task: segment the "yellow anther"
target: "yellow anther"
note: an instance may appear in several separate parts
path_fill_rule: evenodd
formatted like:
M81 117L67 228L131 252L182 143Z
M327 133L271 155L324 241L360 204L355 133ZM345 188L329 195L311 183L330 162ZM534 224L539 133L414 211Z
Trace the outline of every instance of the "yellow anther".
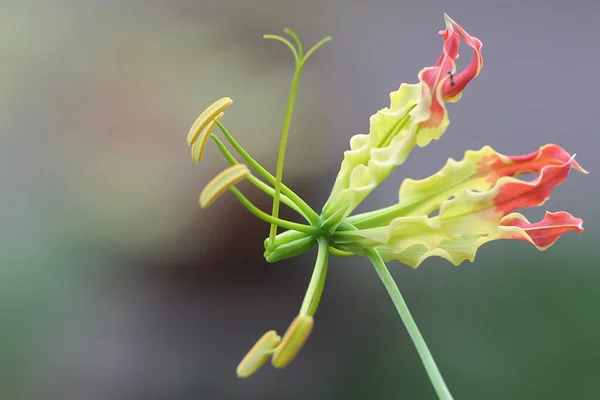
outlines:
M190 129L188 133L187 140L188 145L191 146L198 138L204 129L208 124L212 121L222 112L226 109L233 103L232 99L228 97L225 97L215 102L210 106L199 116Z
M205 187L201 193L199 198L199 202L202 208L206 208L218 197L229 188L245 178L250 172L248 168L245 164L236 164L226 169L213 178Z
M250 376L256 372L270 357L272 355L273 351L279 344L281 340L281 337L277 335L275 331L272 330L265 333L256 343L239 364L236 371L237 376L241 378L245 378Z
M291 324L285 334L281 342L281 343L275 351L272 358L272 365L277 368L283 368L290 364L302 348L309 336L313 328L314 322L313 317L304 315L298 315Z
M210 135L216 124L216 120L218 120L225 114L222 112L212 120L210 121L206 127L201 133L198 139L196 139L192 146L192 157L195 162L200 162L203 156L204 150L210 136Z

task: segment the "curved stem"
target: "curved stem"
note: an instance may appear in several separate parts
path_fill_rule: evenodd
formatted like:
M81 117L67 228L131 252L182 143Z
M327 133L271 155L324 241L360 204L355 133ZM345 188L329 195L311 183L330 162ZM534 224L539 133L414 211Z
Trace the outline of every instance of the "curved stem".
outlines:
M432 384L439 398L443 400L453 400L452 396L447 387L429 349L416 324L395 282L389 272L383 260L377 251L373 249L366 249L365 253L372 263L380 278L387 290L410 336L413 341Z
M321 298L326 276L328 261L328 253L329 243L325 238L321 237L318 240L318 254L312 276L300 310L300 315L305 315L314 316L315 313Z
M310 56L319 48L326 43L332 40L332 39L331 35L322 39L313 46L306 54L303 59L303 63L307 61Z
M298 63L302 56L298 54L298 52L294 46L293 46L289 40L278 35L270 34L267 34L263 35L264 40L265 39L276 40L281 42L287 46L291 51L297 63Z
M272 197L274 193L274 189L251 174L250 174L245 178L260 190L266 194ZM235 158L229 151L221 140L215 135L211 133L211 137L214 141L230 164L235 165L239 163ZM301 209L288 197L284 195L281 195L281 201L286 205L295 211L303 217L306 221L310 223L310 221Z
M284 28L284 32L291 36L294 40L297 47L298 59L298 60L302 60L304 58L304 54L303 45L297 34L292 30L288 28Z
M276 181L275 177L271 174L251 156L245 150L233 137L225 127L219 120L215 120L221 131L232 146L242 157L248 164L251 167L259 173L266 181L272 185L274 185ZM317 225L319 220L319 215L303 200L298 195L285 185L281 184L281 193L285 195L299 207L312 225Z
M261 219L267 222L286 229L294 230L306 233L310 235L314 235L318 234L319 229L313 226L296 223L289 221L275 218L261 210L256 206L236 188L232 186L229 188L242 204L252 213Z

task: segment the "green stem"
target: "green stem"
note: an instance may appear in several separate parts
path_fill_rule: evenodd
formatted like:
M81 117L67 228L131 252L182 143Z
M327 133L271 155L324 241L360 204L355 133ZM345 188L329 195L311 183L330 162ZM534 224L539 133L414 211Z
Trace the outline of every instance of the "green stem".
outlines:
M321 298L326 276L328 261L328 250L329 246L328 242L325 238L321 237L318 240L318 253L310 283L304 298L300 311L300 315L305 315L314 316L315 313Z
M220 121L216 120L215 121L226 138L232 146L242 157L248 164L251 167L259 173L266 181L272 185L276 184L276 178L263 167L252 157L245 150L234 138ZM312 225L317 225L319 220L319 215L303 200L298 195L285 185L281 184L281 193L287 196L290 200L294 202L297 206L307 218Z
M286 45L291 51L295 59L296 63L297 63L301 60L302 56L302 55L299 54L297 50L288 39L282 37L278 35L270 34L266 34L262 36L264 37L262 38L267 39L275 40L279 41ZM287 27L285 31L285 32L289 34L289 32L287 32Z
M250 174L245 178L260 190L266 194L272 197L274 193L274 189L251 174ZM229 151L221 140L215 135L211 133L211 137L215 142L218 147L230 164L235 165L239 163L235 158ZM281 201L286 205L291 208L299 214L308 222L311 222L308 218L300 208L288 197L282 194L281 197Z
M293 38L295 42L297 49L297 54L298 56L297 61L304 59L304 54L303 45L299 37L295 32L288 28L284 28L284 32ZM275 35L266 35L263 37L273 39Z
M277 218L279 213L280 197L282 183L283 169L288 136L294 107L297 89L302 70L303 64L302 60L296 63L296 68L294 74L288 99L288 103L284 120L280 142L274 187L275 191L273 198L272 217ZM269 247L272 247L277 233L277 227L275 224L271 224L269 238Z
M318 227L296 223L289 221L275 218L259 209L236 188L232 186L230 189L242 204L252 213L261 219L267 222L286 229L300 231L312 235L317 235L319 231Z
M451 400L453 399L429 350L424 339L421 334L395 282L389 272L383 260L377 251L373 249L368 249L364 251L371 261L380 278L387 290L397 310L407 329L410 336L413 341L432 384L439 398L443 400Z
M356 254L338 249L334 248L335 247L330 247L329 250L330 253L336 256L343 257L355 256Z

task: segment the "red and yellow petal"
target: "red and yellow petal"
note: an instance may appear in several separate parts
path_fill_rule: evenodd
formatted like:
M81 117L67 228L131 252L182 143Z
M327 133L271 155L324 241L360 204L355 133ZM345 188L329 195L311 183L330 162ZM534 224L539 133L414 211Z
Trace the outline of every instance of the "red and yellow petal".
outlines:
M433 256L444 258L456 266L467 260L473 262L477 251L484 244L493 240L508 239L514 239L526 241L534 245L540 251L545 250L555 243L562 234L572 231L583 233L583 220L563 211L554 213L548 212L540 222L530 223L523 215L516 213L510 214L502 219L498 230L484 235L467 237L458 235L450 239L443 239L436 247L429 247L423 243L417 243L397 249L389 246L377 246L376 248L385 261L399 261L414 268L418 267L426 259Z
M515 178L521 175L534 173L541 174L545 168L550 168L543 173L542 177L533 190L530 183L516 179L504 180L501 188L495 194L489 193L485 200L489 202L485 207L493 205L494 197L500 211L507 213L513 211L505 209L515 202L526 200L522 199L511 200L515 195L527 193L530 198L535 196L560 176L556 176L560 171L563 175L573 168L581 172L586 172L567 151L555 144L548 144L529 154L515 156L503 155L487 145L476 151L468 150L460 162L450 158L444 167L435 174L421 180L405 179L400 187L398 204L386 209L387 213L377 218L376 225L388 224L391 220L400 215L404 216L427 215L439 209L444 202L464 189L477 192L485 192L491 190L501 178ZM360 228L371 227L375 212L350 217L349 222Z
M418 146L424 146L434 139L439 139L449 122L444 102L457 102L469 82L478 75L483 63L481 51L483 43L478 39L469 35L463 28L446 15L446 29L439 32L444 41L441 55L434 66L422 69L419 74L419 79L422 85L422 101L414 113L416 119L420 124L421 130ZM459 48L461 40L474 51L472 60L467 68L455 75L456 69L455 62L459 55Z
M540 249L548 248L563 234L570 231L582 232L582 221L565 212L548 213L542 221L531 223L520 214L510 213L521 208L540 206L549 198L553 188L565 181L572 168L585 172L568 152L556 145L545 145L536 152L520 156L507 156L497 153L487 146L476 152L467 152L461 162L450 160L440 172L422 181L406 180L400 190L401 202L396 206L347 219L359 230L337 233L334 237L335 246L346 251L359 251L360 247L375 247L387 260L396 259L414 267L430 256L442 257L457 265L466 260L473 260L479 247L492 240L511 238L528 241ZM537 177L529 181L520 180L516 176L537 172ZM439 210L438 215L428 216L434 210Z
M542 220L535 223L531 223L522 215L518 213L512 213L502 218L500 222L500 226L507 227L518 227L522 232L518 235L511 235L510 238L527 241L534 245L540 250L545 250L556 242L560 236L569 231L583 232L583 220L575 217L569 213L564 211L553 213L548 211Z
M465 44L473 49L474 53L473 57L469 66L462 71L455 75L453 80L454 84L449 79L444 83L443 92L445 102L454 102L459 100L467 84L478 75L483 65L483 60L481 52L482 48L482 42L478 39L469 35L463 28L446 15L445 16L447 26L446 30L439 33L445 38L449 36L449 32L455 32ZM455 61L458 56L458 52L454 59Z
M494 182L499 178L503 176L517 176L530 173L539 173L545 167L551 165L559 165L567 163L572 157L568 152L558 145L552 144L547 144L536 151L525 155L513 156L502 155L498 153L494 154L490 154L483 158L478 163L478 173L485 173L493 171L493 174L487 174L487 178L490 182ZM587 173L574 159L571 166L580 172Z
M442 136L450 122L445 107L445 101L457 101L468 82L477 75L483 63L481 55L481 42L467 33L464 29L446 16L446 29L439 32L444 40L441 56L434 66L423 68L419 73L419 84L402 84L398 90L390 94L390 106L380 110L370 118L369 134L358 134L351 139L350 150L345 152L341 167L330 195L322 210L322 218L327 221L327 230L334 230L395 168L404 163L413 148L417 146L422 147ZM456 68L455 61L458 57L459 46L461 40L474 49L474 58L468 68L454 76Z

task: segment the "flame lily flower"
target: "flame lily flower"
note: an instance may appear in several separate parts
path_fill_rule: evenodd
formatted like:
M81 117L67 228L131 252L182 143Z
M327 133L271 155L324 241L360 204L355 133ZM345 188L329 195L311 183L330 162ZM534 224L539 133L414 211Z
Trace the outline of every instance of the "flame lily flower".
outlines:
M416 146L423 147L441 138L449 124L446 103L458 102L467 86L479 73L483 65L482 43L446 15L446 28L438 33L443 37L442 53L434 65L422 69L415 84L403 84L390 95L390 105L370 117L369 133L353 135L328 199L319 214L282 182L283 162L296 91L302 69L310 55L330 38L326 38L305 53L301 43L294 31L286 30L296 44L281 36L265 35L268 39L278 40L290 48L297 63L281 138L276 176L271 174L246 152L220 121L233 100L225 97L207 108L191 127L187 140L195 161L200 162L210 137L232 165L213 179L199 197L201 206L206 207L229 189L251 213L271 224L270 236L264 241L266 261L275 262L299 255L317 246L318 253L312 278L299 311L282 338L272 329L259 339L239 365L237 371L239 377L249 377L270 359L274 367L283 368L290 364L304 345L313 329L315 315L323 290L330 254L344 256L364 256L370 260L387 290L415 345L439 399L452 399L450 393L385 263L396 260L415 268L432 256L442 257L455 265L474 260L478 248L485 243L499 239L515 239L529 242L541 251L547 249L563 234L570 231L583 232L583 221L564 211L548 212L540 222L530 222L516 210L543 205L557 185L563 183L572 169L586 173L571 154L556 144L547 144L528 154L516 156L504 155L487 146L475 151L468 150L461 161L450 159L438 173L421 180L405 179L400 188L398 203L382 209L352 216L357 206L406 159ZM274 198L272 214L267 214L250 202L235 186L244 179ZM457 73L456 62L461 41L474 52L469 65ZM294 209L308 224L302 224L281 219L278 214L280 203ZM246 162L242 165L212 131L217 126L234 149ZM527 181L518 178L525 174L537 174L534 179ZM278 227L285 230L277 235Z

